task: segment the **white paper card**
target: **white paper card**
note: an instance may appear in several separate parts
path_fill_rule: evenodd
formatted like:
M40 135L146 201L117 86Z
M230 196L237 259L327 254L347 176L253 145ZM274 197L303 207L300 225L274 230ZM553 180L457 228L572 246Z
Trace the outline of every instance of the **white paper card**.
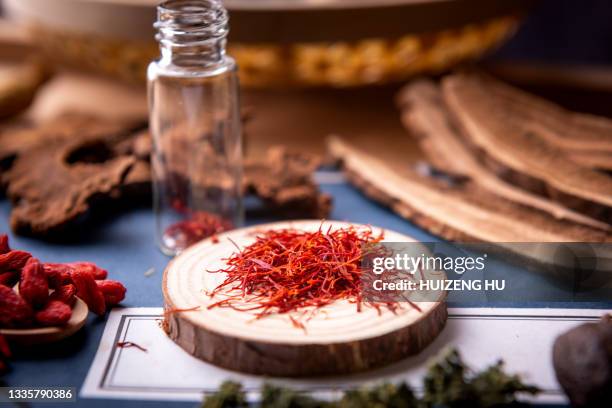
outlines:
M289 379L267 379L267 381L310 391L320 397L335 397L343 389L387 381L391 382L408 381L417 391L428 365L428 360L437 355L446 347L456 347L471 367L481 369L501 358L505 361L508 372L521 374L527 382L535 384L544 390L536 401L550 403L565 403L566 399L556 383L551 360L552 343L557 335L583 322L598 320L604 310L451 308L447 325L438 338L421 354L388 367L359 374L335 378ZM222 369L194 358L171 341L160 328L162 308L128 308L114 310L110 315L97 353L81 391L83 398L101 398L200 401L204 393L215 391L223 381L231 379L242 383L252 399L257 399L257 391L264 381L262 377L241 374ZM117 342L133 342L147 349L147 353L136 348L118 348Z

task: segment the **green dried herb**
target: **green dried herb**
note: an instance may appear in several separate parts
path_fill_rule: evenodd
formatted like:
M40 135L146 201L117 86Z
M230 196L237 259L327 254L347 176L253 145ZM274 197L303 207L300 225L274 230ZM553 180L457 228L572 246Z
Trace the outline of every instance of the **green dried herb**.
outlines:
M419 402L410 387L404 383L396 385L386 383L379 386L371 388L363 388L356 390L347 391L344 396L337 404L337 408L419 408Z
M524 384L519 376L506 374L503 370L503 362L499 361L482 372L470 375L470 371L465 365L459 354L456 350L451 350L442 361L431 366L424 380L424 392L423 401L426 407L437 406L456 408L466 407L475 408L517 404L516 395L521 392L536 395L539 391L537 387Z
M387 383L374 387L346 391L341 399L336 401L319 401L301 392L271 385L263 385L260 408L445 408L480 408L521 405L517 400L517 394L524 393L535 395L539 392L537 387L524 384L518 375L507 375L503 370L503 363L500 361L479 373L471 373L456 350L450 350L440 362L431 365L424 379L424 394L421 399L417 398L410 387L404 383L395 385ZM239 408L247 406L245 396L239 384L229 382L223 384L219 392L206 398L202 408Z
M318 401L302 392L295 391L287 388L279 387L268 384L265 384L262 390L262 396L261 407L272 408L332 408L335 406L333 402Z
M248 407L249 405L246 399L246 395L242 389L242 385L238 383L230 381L225 381L220 388L218 392L206 397L202 405L202 408L239 408Z

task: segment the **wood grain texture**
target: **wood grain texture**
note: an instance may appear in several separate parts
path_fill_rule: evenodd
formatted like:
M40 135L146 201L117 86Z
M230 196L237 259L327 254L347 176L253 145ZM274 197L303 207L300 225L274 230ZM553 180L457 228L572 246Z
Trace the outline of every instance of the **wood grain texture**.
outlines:
M462 74L447 76L442 82L442 89L445 101L472 142L489 160L487 164L506 180L525 189L554 199L575 210L609 223L612 218L612 177L584 166L572 160L558 144L560 140L565 141L573 138L559 136L559 129L554 128L543 119L552 114L543 112L533 117L524 116L512 103L504 103L502 99L491 98L488 82L493 81L478 75ZM601 149L609 144L605 133L594 136L590 142L585 144ZM588 122L589 126L608 126L600 121L580 116L577 123ZM534 111L538 109L543 110L540 102L524 102L523 105ZM565 120L569 129L572 123L569 115ZM584 133L584 129L578 125L579 130ZM554 137L557 144L551 142ZM548 122L556 122L549 118Z
M229 256L235 249L229 238L241 247L252 242L254 231L275 228L296 228L313 231L319 228L321 221L295 221L288 223L277 223L233 231L219 236L219 245L206 240L192 247L171 262L164 274L162 290L164 295L166 314L165 327L170 338L192 355L224 368L254 374L280 376L298 376L344 374L361 371L387 364L417 353L427 346L444 327L447 315L443 292L434 292L431 299L440 299L435 302L419 302L420 312L406 304L395 314L385 309L380 315L372 308L365 306L358 312L355 304L345 301L337 301L317 311L309 321L305 322L306 330L298 329L291 323L289 314L279 314L256 320L253 313L239 312L230 308L206 308L219 299L205 294L216 287L224 279L224 274L207 272L223 266L223 258ZM396 242L414 241L409 237L386 230L385 240ZM323 226L346 227L347 223L327 222ZM432 279L442 279L446 275L432 272ZM191 311L176 310L200 307Z
M502 179L483 162L483 155L469 143L469 136L465 135L445 103L439 88L434 82L427 80L420 80L407 85L398 96L398 103L402 112L401 118L409 134L415 137L428 159L435 168L447 173L468 178L489 192L514 202L543 211L558 219L563 219L608 231L612 228L608 223L602 222L568 208L559 203L548 198L522 189Z
M610 242L612 238L607 232L570 222L556 219L543 212L501 198L470 182L448 184L420 175L404 164L386 161L387 155L366 151L338 137L333 137L328 140L329 153L342 162L349 180L368 196L390 207L401 216L411 220L432 233L453 241L476 241L497 243L524 242Z

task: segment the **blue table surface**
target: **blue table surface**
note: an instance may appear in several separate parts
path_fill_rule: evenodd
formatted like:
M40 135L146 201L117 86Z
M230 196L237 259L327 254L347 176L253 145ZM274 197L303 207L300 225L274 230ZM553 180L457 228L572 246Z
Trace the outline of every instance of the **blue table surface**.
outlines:
M123 213L90 230L87 241L69 244L50 243L9 234L12 247L29 251L44 262L65 262L79 260L93 261L110 271L110 278L122 281L128 289L127 297L123 304L127 307L158 307L162 305L161 281L163 270L170 259L160 253L154 244L154 232L152 212L146 208ZM41 346L33 350L15 350L12 369L2 380L5 386L26 386L33 387L58 386L81 387L96 352L105 324L106 319L90 316L88 324L76 335L60 343ZM363 197L357 190L343 182L320 185L322 189L333 196L334 208L330 218L373 225L407 234L421 241L434 242L437 238L399 217L389 210ZM198 404L186 402L167 402L123 401L112 401L115 407L162 407L175 406L194 407ZM0 232L9 231L8 222L11 205L4 198L0 203ZM109 400L79 399L75 406L109 406ZM247 224L275 221L274 218L250 217ZM532 280L537 287L539 276L525 272L521 278ZM152 267L156 273L146 278L143 273ZM45 403L39 406L49 407L58 405ZM608 309L612 304L597 305Z

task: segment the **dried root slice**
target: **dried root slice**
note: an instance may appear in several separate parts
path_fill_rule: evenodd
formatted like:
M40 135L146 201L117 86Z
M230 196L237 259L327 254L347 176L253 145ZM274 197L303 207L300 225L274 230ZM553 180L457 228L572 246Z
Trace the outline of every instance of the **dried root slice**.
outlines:
M568 221L557 220L542 212L504 199L468 181L457 183L445 184L425 178L405 166L394 166L389 164L380 156L367 153L339 138L335 137L328 140L328 148L332 156L342 161L349 179L368 196L388 206L402 216L435 234L450 240L490 242L494 243L515 242L610 242L612 237L606 232Z
M479 160L478 152L469 144L469 140L457 124L445 104L438 86L434 82L422 80L411 84L405 87L399 96L398 101L402 110L402 121L411 134L415 136L430 162L438 169L450 174L467 177L482 188L494 194L519 204L535 208L549 214L558 219L566 219L592 227L607 230L611 228L609 224L597 220L567 208L557 202L522 189L500 178L489 168Z
M577 150L572 151L566 151L569 157L576 162L584 166L600 170L612 174L612 151L599 151Z
M517 116L510 106L498 102L495 98L491 98L484 79L475 75L459 74L443 79L442 88L445 102L471 141L487 159L487 164L506 180L530 191L559 201L568 207L608 223L612 218L612 177L580 165L569 158L564 150L550 143L543 134L540 125L532 125L522 116Z
M537 131L551 144L565 150L568 154L579 153L603 153L612 154L612 120L604 117L569 111L547 100L531 94L490 77L480 76L469 77L476 85L484 87L488 95L487 101L494 101L505 109L513 117L522 118L527 126Z

